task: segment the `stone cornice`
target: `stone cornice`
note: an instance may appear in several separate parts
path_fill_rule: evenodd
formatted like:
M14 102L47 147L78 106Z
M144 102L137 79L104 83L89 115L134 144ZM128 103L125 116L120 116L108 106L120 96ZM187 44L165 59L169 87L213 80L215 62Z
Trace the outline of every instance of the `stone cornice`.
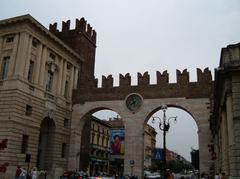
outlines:
M71 54L77 58L82 61L84 61L84 59L77 53L68 46L61 40L57 37L41 24L30 15L28 13L27 15L17 16L17 17L1 20L0 21L0 28L6 26L13 24L20 23L29 23L33 25L37 28L39 29L47 36L51 39L53 40L61 46Z

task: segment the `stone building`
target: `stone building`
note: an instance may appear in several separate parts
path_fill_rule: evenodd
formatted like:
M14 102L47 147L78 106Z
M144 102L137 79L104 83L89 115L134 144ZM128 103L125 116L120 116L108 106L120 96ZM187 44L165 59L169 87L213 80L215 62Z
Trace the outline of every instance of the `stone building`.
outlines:
M94 176L95 174L104 173L109 173L110 148L110 133L109 131L111 127L111 125L106 121L101 120L93 116L91 116L91 120L88 121L85 125L83 131L81 147L80 156L80 170L87 171L90 176Z
M222 48L219 67L215 71L215 79L214 102L214 108L213 115L210 122L210 125L213 137L212 144L209 145L212 158L215 165L215 172L221 172L225 173L227 177L236 179L240 177L240 137L240 99L240 44L227 45L229 46Z
M148 125L147 124L145 128L144 139L144 168L146 169L150 169L152 167L152 163L154 152L154 151L156 144L156 136L157 134L155 130L152 126Z
M68 160L72 105L72 89L77 88L77 85L83 83L82 81L92 78L95 54L96 33L89 24L88 26L84 19L76 20L76 28L72 30L69 29L70 21L63 23L62 31L60 33L56 28L58 24L50 25L50 31L45 28L30 15L25 15L0 21L0 122L0 140L8 139L7 148L0 153L0 164L8 161L8 166L5 174L6 178L12 178L15 173L17 164L25 167L32 166L36 166L40 169L47 169L48 177L55 178L68 168Z
M76 20L75 29L70 29L70 21L62 22L62 30L58 30L57 23L51 24L48 30L29 15L25 15L0 21L0 123L0 140L8 139L7 147L0 154L0 164L8 163L6 174L7 178L12 178L16 169L16 165L27 167L29 160L31 166L36 166L40 169L47 169L49 178L56 178L66 169L72 170L79 169L80 153L84 126L90 119L91 114L103 109L110 109L118 113L124 120L125 143L124 164L124 174L130 174L131 170L129 161L135 161L133 171L140 179L143 175L144 161L144 136L146 123L152 114L161 109L161 104L165 103L170 107L177 107L183 109L193 116L199 129L199 143L200 171L207 172L210 165L210 158L207 146L212 138L209 128L209 121L211 109L210 98L213 93L213 83L211 73L207 68L203 71L197 68L197 82L189 82L189 73L186 68L182 72L178 69L176 75L177 79L176 83L169 83L169 75L167 71L161 73L157 71L156 84L150 84L150 77L148 72L138 74L138 82L136 86L131 86L131 78L129 74L119 76L119 87L113 87L113 76L103 76L102 87L98 87L94 75L96 40L96 33L84 19ZM239 148L238 143L238 133L239 105L238 101L239 83L238 60L239 62L238 45L228 46L230 56L222 55L220 67L216 73L216 87L218 91L215 95L215 109L218 113L215 118L214 122L226 127L223 123L224 116L230 117L228 129L235 129L233 134L228 130L228 137L221 139L221 146L225 146L220 152L226 151L226 144L230 146L229 155L222 155L221 164L225 166L224 170L229 171L234 176L238 176L238 161L236 155ZM219 91L225 92L225 79L227 85L231 84L230 98L221 95ZM226 113L222 112L225 103L219 103L219 99L227 99L226 104L233 104L230 108L226 105ZM221 136L226 129L222 127L220 135L217 129L213 134ZM231 78L221 78L223 66L223 72L227 72L227 77L232 76ZM228 156L230 163L223 164ZM228 54L224 49L222 54ZM225 61L231 59L231 63Z

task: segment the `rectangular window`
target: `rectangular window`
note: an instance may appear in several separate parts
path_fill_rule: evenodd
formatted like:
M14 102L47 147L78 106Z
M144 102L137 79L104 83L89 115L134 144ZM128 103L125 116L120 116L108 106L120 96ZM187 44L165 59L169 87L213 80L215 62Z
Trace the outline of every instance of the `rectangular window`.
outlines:
M52 73L49 69L48 74L47 81L46 90L50 92L52 91L53 77L53 71Z
M25 115L27 116L31 116L32 114L32 106L28 105L26 105L26 110Z
M64 127L69 127L70 123L70 120L66 118L64 118Z
M10 60L10 56L7 56L3 58L2 66L1 73L1 79L6 79L7 77L9 64Z
M23 154L25 154L27 152L28 142L29 136L27 135L23 135L22 138L21 152Z
M6 38L6 43L12 43L14 40L14 36L10 36Z
M28 74L28 81L31 82L32 82L33 75L34 61L30 60Z
M67 147L66 143L62 143L62 148L61 157L64 158L66 157L66 147Z
M66 99L68 94L69 82L67 81L65 81L65 88L64 92L64 96Z
M92 135L92 144L94 144L94 139L95 135L93 133Z

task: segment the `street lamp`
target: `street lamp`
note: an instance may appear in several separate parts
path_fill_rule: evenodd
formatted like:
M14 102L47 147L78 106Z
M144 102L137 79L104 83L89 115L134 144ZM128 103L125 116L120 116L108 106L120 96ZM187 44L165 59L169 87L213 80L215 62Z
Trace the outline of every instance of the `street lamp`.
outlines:
M168 132L170 128L170 120L173 119L174 119L174 122L177 122L177 116L173 117L168 117L170 118L166 119L166 113L165 115L167 108L167 104L166 106L165 104L161 106L161 110L163 111L163 118L161 118L157 116L153 116L152 119L152 123L156 123L155 122L157 119L159 122L159 129L163 131L163 170L164 168L163 174L165 178L166 168L166 132Z

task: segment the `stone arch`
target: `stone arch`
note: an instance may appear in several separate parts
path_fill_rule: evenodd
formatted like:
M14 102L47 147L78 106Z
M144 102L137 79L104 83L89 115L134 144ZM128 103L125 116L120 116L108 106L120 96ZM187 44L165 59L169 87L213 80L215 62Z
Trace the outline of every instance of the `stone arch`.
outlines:
M143 133L144 135L143 125L145 124L146 120L152 113L160 108L161 104L166 104L170 106L176 106L180 108L184 109L192 115L196 122L198 127L199 142L200 158L205 162L200 162L200 170L207 172L209 168L209 155L207 146L210 141L210 134L209 125L208 121L210 116L210 110L209 105L210 103L209 98L186 98L182 97L176 98L158 98L150 99L143 96L143 100L142 107L138 111L134 113L128 110L125 104L125 96L122 100L96 101L87 101L83 104L75 104L73 108L71 130L70 150L69 161L68 165L69 169L74 169L78 166L77 161L80 159L75 155L80 151L81 137L81 129L85 121L84 116L98 110L103 109L109 109L114 111L118 113L125 122L125 143L124 166L124 174L131 174L131 168L129 162L130 160L134 160L135 164L133 169L133 173L141 178L143 175Z
M37 159L37 167L42 170L43 169L50 169L54 166L52 166L53 161L52 154L54 151L54 145L56 129L56 125L53 119L48 117L45 117L41 122L39 136L38 152Z
M173 109L178 109L185 112L191 119L193 121L194 121L196 128L197 128L196 133L198 133L198 128L199 128L197 124L198 121L197 121L189 110L182 106L170 103L168 104L167 105L167 109L166 116L167 120L169 117L172 117L176 115L177 114L173 115L167 111ZM158 112L162 110L162 103L161 105L149 113L146 118L144 123L143 124L143 131L144 129L148 123L152 116L156 116L154 115L157 111ZM176 116L179 121L181 120L185 120L185 118L179 118L179 116ZM159 116L161 119L162 121L163 117L161 113L161 116ZM199 137L197 134L198 141L199 141ZM169 143L167 139L167 141L167 146ZM143 146L144 145L146 144L144 142ZM159 147L162 147L163 143L162 145ZM144 148L145 150L145 146L144 146ZM157 140L157 135L156 138ZM170 128L172 128L171 126ZM199 142L197 143L199 144ZM156 131L156 128L155 129ZM162 138L161 139L162 141Z
M71 132L70 143L71 149L70 147L69 153L68 168L72 170L74 169L78 169L79 168L80 152L81 141L82 133L83 128L85 124L90 118L91 114L101 110L111 110L117 113L121 116L120 112L119 112L117 107L112 106L111 104L105 103L101 103L92 105L91 103L85 103L84 105L80 104L77 104L73 106L72 120L71 125ZM74 146L74 149L71 147Z

